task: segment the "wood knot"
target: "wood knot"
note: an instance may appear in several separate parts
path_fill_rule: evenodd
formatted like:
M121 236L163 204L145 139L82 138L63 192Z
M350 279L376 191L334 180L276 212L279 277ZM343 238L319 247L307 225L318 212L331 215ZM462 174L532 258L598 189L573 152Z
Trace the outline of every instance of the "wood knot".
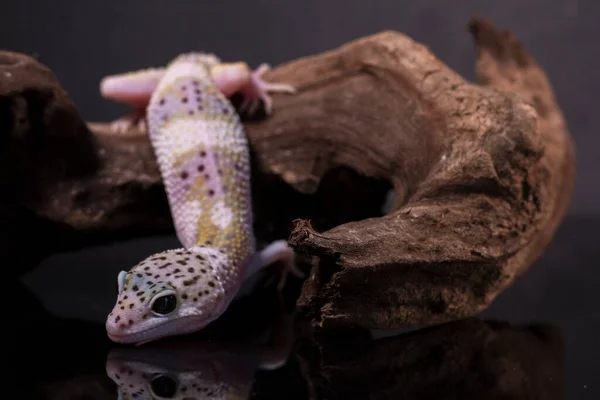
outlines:
M301 248L304 247L306 241L314 231L311 225L309 220L301 219L295 219L293 222L294 226L290 234L289 239L289 245L295 249L299 247Z

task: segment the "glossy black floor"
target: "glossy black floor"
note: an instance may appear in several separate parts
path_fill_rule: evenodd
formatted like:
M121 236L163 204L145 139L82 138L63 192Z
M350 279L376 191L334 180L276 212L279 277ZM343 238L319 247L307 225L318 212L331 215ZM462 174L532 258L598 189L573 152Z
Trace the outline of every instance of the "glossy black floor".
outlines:
M487 310L476 318L402 334L375 332L376 339L355 333L333 333L308 340L306 331L295 331L298 338L292 351L286 323L294 321L290 306L300 287L296 280L287 288L288 309L281 308L273 290L264 290L238 304L211 328L197 335L138 348L112 345L107 338L102 324L54 318L24 285L14 282L4 287L4 331L10 335L4 343L9 376L4 376L4 396L30 399L118 399L118 388L141 399L151 394L177 398L223 398L225 391L243 398L266 399L270 398L299 399L318 398L493 399L600 399L600 316L598 295L600 284L599 255L600 219L569 217L564 222L554 240L541 259ZM291 350L287 363L278 369L273 363L279 353L272 349ZM58 280L47 285L62 285Z

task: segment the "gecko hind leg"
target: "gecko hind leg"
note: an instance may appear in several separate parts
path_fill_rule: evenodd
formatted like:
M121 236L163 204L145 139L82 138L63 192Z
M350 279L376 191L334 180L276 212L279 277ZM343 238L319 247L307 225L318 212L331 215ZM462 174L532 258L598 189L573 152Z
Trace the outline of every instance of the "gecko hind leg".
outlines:
M165 68L150 68L142 70L114 75L109 75L102 78L100 82L100 93L103 98L127 105L133 107L133 111L122 117L112 121L110 124L110 132L116 134L131 133L136 127L139 134L147 134L146 109L153 93L156 89L165 72Z
M296 267L295 253L285 240L278 240L269 244L261 251L256 253L248 268L248 276L252 275L260 270L277 262L282 262L283 264L279 281L277 287L278 291L281 291L285 285L288 274L292 274L299 278L304 278L304 274Z
M266 82L261 76L272 68L266 63L262 63L258 68L251 72L250 83L242 89L242 94L244 95L244 99L240 107L240 111L252 114L255 112L259 104L260 100L262 100L264 104L266 114L270 115L272 111L272 100L269 94L274 92L289 93L296 93L296 89L292 85L286 84Z

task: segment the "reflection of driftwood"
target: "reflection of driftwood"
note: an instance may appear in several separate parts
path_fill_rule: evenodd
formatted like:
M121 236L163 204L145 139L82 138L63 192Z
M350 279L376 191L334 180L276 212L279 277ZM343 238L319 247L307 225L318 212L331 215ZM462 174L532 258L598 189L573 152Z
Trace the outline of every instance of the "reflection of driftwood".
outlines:
M379 328L447 321L480 312L534 261L551 238L570 199L574 160L572 145L563 120L543 71L514 37L498 33L484 21L476 20L470 25L477 44L479 85L469 84L439 61L425 48L399 33L385 32L350 43L334 51L290 62L269 72L266 77L298 86L297 96L275 96L275 112L270 118L246 122L253 153L253 187L258 239L270 240L290 234L293 218L300 218L292 232L291 243L299 251L319 258L299 300L301 311L323 324L341 322ZM5 261L16 275L55 251L120 237L172 230L166 199L148 139L138 135L115 137L106 134L106 124L90 124L88 131L51 71L26 56L7 52L0 54L0 128L5 137L1 169L5 189L2 240ZM377 218L388 187L395 190L395 204L391 214Z
M287 366L275 371L256 371L253 398L319 399L354 398L379 398L438 399L443 392L443 399L562 399L564 395L564 347L560 331L550 326L511 326L501 322L478 321L474 319L455 322L389 338L373 340L363 330L357 330L353 336L329 334L301 323L299 327L306 328L297 339L294 353ZM21 314L29 317L12 323L16 328L9 333L11 345L6 360L22 389L22 398L50 399L65 398L106 399L106 392L115 393L115 386L104 372L108 350L114 347L107 338L101 324L59 320L48 316L30 317L39 313L32 307L21 308ZM212 331L148 345L149 347L164 348L168 354L173 346L184 348L190 344L190 355L202 345L204 338L206 349L224 347L252 355L257 344L262 344L263 334L277 316L278 305L273 290L263 296L252 296L248 304L240 302ZM247 330L249 314L264 317L265 321ZM11 298L21 298L28 293L10 291ZM23 354L35 354L35 365ZM40 340L38 332L44 332L44 340Z
M514 327L504 323L473 320L463 320L395 337L376 340L361 340L339 343L339 338L302 341L297 353L312 399L345 399L349 398L394 399L400 398L413 399L562 399L564 395L564 353L562 337L556 328L548 326Z

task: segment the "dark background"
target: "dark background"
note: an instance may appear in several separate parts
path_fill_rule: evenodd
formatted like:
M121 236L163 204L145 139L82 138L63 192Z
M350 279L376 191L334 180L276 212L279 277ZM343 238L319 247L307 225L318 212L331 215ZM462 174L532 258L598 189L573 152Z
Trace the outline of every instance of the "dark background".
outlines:
M487 17L500 28L512 31L546 70L567 119L577 150L577 177L570 212L550 248L522 279L498 298L484 316L518 323L543 322L559 325L565 336L565 373L568 398L595 398L599 388L600 325L598 292L600 273L597 267L600 226L600 189L595 178L600 161L597 156L600 140L595 128L600 124L600 75L600 2L593 0L440 0L404 1L298 0L175 0L80 1L4 0L0 12L0 48L33 55L54 71L86 120L106 121L120 116L127 108L102 99L97 88L103 75L165 64L180 52L195 50L215 52L226 61L245 60L254 68L261 62L276 64L336 47L350 40L388 29L401 31L427 46L441 59L468 79L474 79L474 46L464 26L472 15ZM153 251L178 244L170 237L140 240L52 257L24 280L57 315L102 321L112 305L114 280L119 269L127 269Z

